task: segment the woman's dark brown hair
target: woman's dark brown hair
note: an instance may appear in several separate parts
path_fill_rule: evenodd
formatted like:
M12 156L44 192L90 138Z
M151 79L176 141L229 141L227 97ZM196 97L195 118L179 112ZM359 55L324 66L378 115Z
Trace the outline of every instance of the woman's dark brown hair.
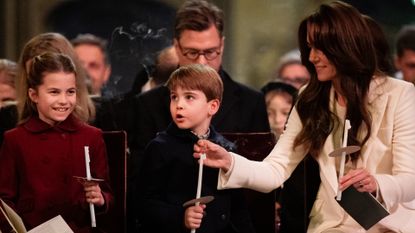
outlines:
M322 82L318 80L314 65L309 60L311 46L322 51L331 63L335 66L339 80L342 95L347 101L347 109L346 118L349 119L352 127L349 132L348 145L363 145L369 138L371 129L370 116L367 107L367 94L372 77L376 68L376 57L371 35L365 20L357 9L343 2L334 2L329 4L322 4L318 11L302 21L299 28L299 44L302 62L307 68L311 75L309 84L300 95L296 107L303 125L301 132L297 136L294 143L294 148L300 145L304 145L309 148L309 152L313 157L317 157L321 151L328 136L333 130L339 119L330 109L330 92L332 85L332 81ZM365 134L357 136L359 129L365 129ZM357 158L358 153L351 156L353 161ZM311 40L307 42L307 37Z
M381 26L373 19L367 15L363 15L364 19L365 19L367 24L371 31L371 34L373 38L373 42L376 54L378 71L379 75L389 75L393 76L393 63L389 45L387 39L383 30Z

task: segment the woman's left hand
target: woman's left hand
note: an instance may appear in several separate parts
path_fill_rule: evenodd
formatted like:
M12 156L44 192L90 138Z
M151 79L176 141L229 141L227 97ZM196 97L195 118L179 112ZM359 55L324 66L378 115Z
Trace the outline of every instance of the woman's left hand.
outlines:
M89 203L91 203L97 206L102 206L105 204L105 200L103 196L100 188L98 182L88 181L83 183L85 193L86 197L86 201Z
M342 191L346 189L351 185L352 185L360 192L364 192L375 193L377 190L377 183L376 179L365 169L361 168L359 169L353 169L349 171L346 175L341 178L340 179L340 187L339 187Z

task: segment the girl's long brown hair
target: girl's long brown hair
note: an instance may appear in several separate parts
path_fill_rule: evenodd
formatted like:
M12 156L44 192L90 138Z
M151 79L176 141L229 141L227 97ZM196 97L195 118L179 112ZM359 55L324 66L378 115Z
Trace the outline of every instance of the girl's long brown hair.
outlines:
M31 61L34 57L42 54L46 52L52 52L65 54L71 58L75 65L77 72L76 87L77 85L77 105L74 111L74 115L84 122L91 121L95 118L95 108L91 100L88 96L86 85L86 74L78 59L72 46L68 40L62 35L58 33L52 33L50 32L37 35L28 41L23 48L18 65L18 77L17 92L19 120L19 124L23 123L29 119L33 114L35 110L28 96L28 74L31 65Z

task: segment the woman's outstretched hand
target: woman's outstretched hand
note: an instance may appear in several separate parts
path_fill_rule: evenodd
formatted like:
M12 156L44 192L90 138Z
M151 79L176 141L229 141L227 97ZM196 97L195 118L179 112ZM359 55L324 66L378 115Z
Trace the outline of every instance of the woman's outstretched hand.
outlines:
M226 172L230 169L232 163L232 159L231 154L222 147L214 143L207 140L199 140L194 146L194 157L196 158L200 158L201 154L204 153L206 154L206 158L203 162L204 165L215 168L219 168Z

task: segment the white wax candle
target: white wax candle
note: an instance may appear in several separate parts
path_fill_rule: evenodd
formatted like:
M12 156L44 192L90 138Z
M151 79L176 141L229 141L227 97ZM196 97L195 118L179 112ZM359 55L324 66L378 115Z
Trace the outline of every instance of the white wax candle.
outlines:
M84 146L85 159L86 171L86 177L88 181L90 181L92 177L91 178L90 168L90 164L89 148L88 146ZM92 227L96 227L96 220L95 215L94 204L93 203L89 203L90 212L91 220L91 225Z
M206 157L206 154L204 153L202 153L199 160L199 168L198 179L197 188L196 199L200 198L201 196L201 190L203 174L203 161ZM196 202L195 205L195 206L199 206L200 204L200 202ZM196 231L197 230L193 229L192 228L191 233L195 233Z
M347 147L348 135L348 130L351 128L350 121L346 119L345 121L344 132L343 138L342 147ZM346 156L346 152L342 152L340 164L339 177L339 181L342 176L343 178L344 172L345 162ZM341 200L342 192L339 188L336 199L339 201ZM340 185L340 182L339 183Z
M201 196L201 190L203 175L203 161L206 157L206 155L207 154L203 153L200 158L199 161L199 169L198 180L197 189L196 198L200 198ZM199 205L199 202L196 202L196 205Z

